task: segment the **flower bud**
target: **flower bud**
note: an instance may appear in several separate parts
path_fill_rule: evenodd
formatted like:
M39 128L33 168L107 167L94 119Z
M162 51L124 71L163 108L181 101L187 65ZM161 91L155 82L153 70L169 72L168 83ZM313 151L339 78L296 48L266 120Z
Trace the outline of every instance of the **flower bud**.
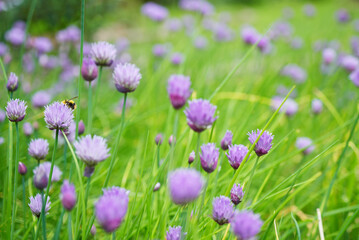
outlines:
M160 133L156 135L155 140L156 145L161 145L163 141L163 135Z
M158 181L154 187L153 192L155 192L159 190L161 186L161 185Z
M42 190L46 188L48 183L48 179L47 174L45 168L41 165L40 165L37 170L35 175L34 176L34 180L33 178L34 185L37 189Z
M171 147L173 143L174 146L176 143L176 139L172 134L169 138L169 144Z
M6 86L8 91L11 92L13 92L17 90L18 86L18 78L15 74L11 72Z
M196 152L192 151L189 156L188 161L189 164L192 164L194 162L195 158L195 153Z
M21 175L25 175L27 172L27 168L25 164L21 162L20 161L18 167L18 171Z
M85 126L83 121L81 120L80 119L78 126L78 134L79 136L83 134L85 131Z
M81 74L82 76L85 80L90 82L96 79L98 75L98 69L96 64L95 61L90 58L84 58L83 61L81 70Z
M73 184L70 184L68 180L65 180L61 188L61 193L60 198L63 206L66 210L71 211L76 204L76 199L77 201L76 195L75 188Z

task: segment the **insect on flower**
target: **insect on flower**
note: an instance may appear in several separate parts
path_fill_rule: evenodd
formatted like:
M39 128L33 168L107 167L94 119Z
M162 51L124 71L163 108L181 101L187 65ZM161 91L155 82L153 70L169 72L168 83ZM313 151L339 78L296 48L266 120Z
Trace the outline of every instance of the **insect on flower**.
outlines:
M74 97L70 99L66 99L61 102L61 103L65 105L73 110L77 109L76 108L76 103L72 100L78 98L78 96L77 96L75 97Z

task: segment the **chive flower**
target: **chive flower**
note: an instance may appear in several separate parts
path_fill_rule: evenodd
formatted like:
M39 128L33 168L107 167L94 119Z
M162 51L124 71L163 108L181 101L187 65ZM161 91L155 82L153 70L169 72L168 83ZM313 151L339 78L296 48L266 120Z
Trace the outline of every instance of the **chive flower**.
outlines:
M224 151L228 149L231 144L232 146L232 141L233 135L231 131L227 130L222 140L221 141L221 147L223 151L224 149Z
M187 233L182 233L182 228L181 226L177 226L171 227L171 225L166 233L166 240L181 240L185 238L186 234Z
M298 137L296 141L296 145L297 149L302 150L302 152L304 155L308 155L309 154L315 150L315 146L313 144L311 139L307 137Z
M21 162L19 162L18 166L18 170L19 174L23 175L24 176L27 172L27 168L25 164Z
M49 146L48 141L44 139L39 138L37 139L32 139L29 145L28 150L29 155L39 161L45 159L49 151Z
M116 55L116 50L115 46L109 43L104 41L101 41L96 43L92 43L91 48L91 55L97 65L106 67L111 66L115 59Z
M254 150L258 157L262 156L268 153L272 146L272 141L274 136L270 133L268 131L264 131L263 133L256 144L254 148ZM257 129L257 131L253 131L250 133L248 133L249 138L248 138L251 144L255 144L254 143L260 134L261 132L261 130Z
M96 64L94 60L90 58L84 58L83 61L81 69L81 74L84 79L85 80L89 82L90 82L96 79L98 75L98 69Z
M51 162L43 162L37 167L33 170L34 175L36 175L38 172L39 171L45 170L47 178L48 179L50 174L51 166ZM62 175L62 171L60 169L57 165L54 165L53 170L51 182L56 182L60 181Z
M199 133L211 127L214 122L218 117L214 116L216 110L216 106L212 105L208 100L199 99L195 99L197 100L189 101L189 105L184 111L185 114L187 118L187 123L192 130Z
M30 124L32 123L26 122L23 124L23 129L24 135L28 137L32 135L34 130L33 131L33 126Z
M11 92L13 92L17 90L18 86L18 78L15 73L11 72L9 78L8 76L8 81L6 86L8 91Z
M115 84L117 90L122 93L126 93L135 91L139 84L142 77L140 70L136 65L128 63L123 63L125 64L120 64L116 65L116 66L113 73L114 84Z
M221 225L225 224L229 222L233 216L234 212L234 208L232 203L230 199L229 198L225 196L215 197L212 203L213 208L212 213L212 217L214 221Z
M19 122L23 120L25 118L27 106L25 102L25 101L17 99L12 99L7 103L6 110L6 114L10 122Z
M38 218L40 217L42 210L42 203L43 205L42 197L40 194L36 194L36 196L34 197L30 197L30 203L27 205L30 207L32 214ZM50 197L48 196L46 201L45 210L45 214L47 214L51 207Z
M41 108L49 104L51 100L51 95L45 91L37 91L32 97L32 103L33 107L37 108Z
M172 105L175 109L179 109L183 107L186 103L188 99L191 95L192 94L192 90L190 89L191 85L190 77L182 75L171 75L168 81L168 85L167 89L170 100Z
M229 150L227 154L226 152L226 155L232 168L236 170L240 165L244 159L244 158L248 152L249 151L247 147L243 145L232 145L234 146L229 146Z
M243 240L249 240L254 239L257 234L259 233L261 228L263 224L263 222L258 214L255 214L251 211L247 211L245 210L240 212L236 211L233 217L230 221L231 226L234 234L238 239Z
M238 185L234 184L231 190L230 194L231 200L234 205L237 205L242 202L244 196L244 192L242 187L241 187L239 183Z
M203 144L201 147L200 159L202 168L208 173L210 173L214 171L216 169L218 161L219 153L219 148L216 148L215 144L213 143L209 143L207 144Z
M71 122L72 122L74 117L73 112L73 110L65 105L59 102L55 102L45 107L44 115L47 126L50 130L60 130L67 131L70 126Z
M63 184L61 188L60 199L64 208L68 211L71 211L76 204L77 199L76 195L75 186L67 181L69 180L64 180Z

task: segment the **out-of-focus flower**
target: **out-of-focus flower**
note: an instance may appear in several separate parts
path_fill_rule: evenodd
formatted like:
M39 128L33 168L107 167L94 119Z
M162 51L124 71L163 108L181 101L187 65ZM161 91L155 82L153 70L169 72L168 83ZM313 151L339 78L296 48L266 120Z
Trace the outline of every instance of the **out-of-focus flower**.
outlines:
M323 62L326 64L330 64L334 62L336 58L336 51L334 49L330 48L325 48L327 49L324 49L322 54Z
M232 145L232 141L233 135L231 131L227 130L224 136L221 141L221 146L222 150L227 150L230 145Z
M355 86L359 87L359 68L356 69L356 70L352 72L349 76L349 78L355 85Z
M350 20L350 16L347 10L342 8L343 9L340 9L335 13L337 21L341 23L345 23L349 21Z
M78 126L78 135L81 136L85 131L85 125L83 121L84 120L80 120Z
M316 14L316 9L314 5L310 4L305 4L303 8L303 13L308 17L314 17Z
M185 110L184 112L187 118L187 123L190 127L194 131L199 133L211 127L214 122L218 117L214 116L216 110L216 106L212 105L208 100L199 99L195 99L197 100L189 101L189 105Z
M263 224L263 222L258 214L255 214L251 211L247 211L245 210L240 212L236 211L233 217L230 222L232 229L233 232L239 239L244 240L249 240L254 238L259 232Z
M128 63L124 63L126 64L118 64L115 68L113 75L114 83L118 91L123 92L121 93L126 93L135 91L139 84L142 77L141 72L140 74L140 69L136 67L136 65Z
M96 79L98 75L98 69L96 64L94 60L90 58L84 58L83 61L81 70L81 74L84 79L85 80L90 82Z
M264 131L263 133L256 144L254 148L254 150L259 157L264 155L268 153L272 146L272 141L274 136L270 133L268 131ZM249 138L248 138L251 144L254 144L261 132L262 131L258 129L255 131L250 132L252 133L248 133Z
M195 38L194 42L194 46L198 49L205 49L207 47L208 43L207 37L206 39L204 36L199 36Z
M181 53L175 52L177 53L173 53L171 57L171 61L173 65L179 65L184 61L184 57Z
M165 28L170 31L172 32L176 32L181 30L182 26L182 24L181 19L177 18L173 18L166 20L165 24Z
M42 197L40 194L38 194L34 197L30 197L30 203L27 205L30 207L32 214L38 218L40 217L42 209L43 204ZM45 214L47 214L51 207L50 197L48 196L46 201L45 210Z
M33 133L33 126L30 124L32 123L26 122L23 124L23 131L26 136L31 136Z
M6 114L10 122L19 122L23 120L25 118L27 106L25 102L26 101L24 101L17 99L12 99L7 103L6 110Z
M215 9L214 10L214 6L209 2L205 0L194 0L196 1L190 0L180 0L179 4L181 8L185 10L192 11L200 13L205 16L213 14Z
M176 139L172 134L169 138L168 142L170 146L177 144L176 143Z
M226 156L228 157L229 162L233 169L238 169L238 168L244 159L244 158L248 152L249 151L247 147L243 145L232 145L234 146L229 146L229 150L227 154L226 152Z
M193 201L199 196L202 190L204 185L204 181L200 173L193 169L189 169L181 168L175 170L169 174L168 179L168 184L171 197L172 201L176 204L180 205L184 205Z
M210 173L214 171L216 169L218 161L219 153L219 148L216 148L215 144L213 143L209 143L201 146L201 148L200 159L202 168L208 173Z
M159 57L163 57L167 54L169 50L169 46L165 44L157 44L153 46L152 51L154 55L154 56Z
M142 14L154 21L160 22L164 20L168 17L169 14L167 8L164 7L156 3L152 2L148 2L144 4L143 4L141 8L141 10Z
M36 37L33 42L33 46L37 51L40 54L47 53L51 51L53 47L52 43L50 39L46 37Z
M192 151L189 156L188 161L189 164L192 164L194 162L195 158L195 153L196 152Z
M3 122L6 118L6 112L0 109L0 122Z
M358 58L355 57L351 55L347 55L343 57L341 61L341 66L345 68L347 71L352 72L356 69L359 68L359 62Z
M243 41L247 44L253 45L254 44L259 40L260 36L256 29L250 26L246 26L241 29L241 37Z
M0 56L2 57L8 52L8 48L6 44L2 42L0 42Z
M46 188L48 184L48 177L44 166L42 165L41 165L36 168L36 172L34 172L34 176L33 181L34 185L37 189L42 190Z
M307 137L298 137L296 143L296 147L300 150L304 150L301 152L305 155L307 155L314 151L315 147L313 144L311 139Z
M58 66L59 62L59 59L57 57L53 56L51 56L43 54L39 58L39 65L49 70L53 69Z
M291 98L288 98L279 111L280 112L285 112L285 113L288 117L292 116L297 113L299 107L297 102ZM276 96L272 98L271 107L272 105L273 110L276 110L280 105L284 99L283 97Z
M181 240L185 238L186 233L182 233L182 228L181 226L177 226L171 227L171 225L166 233L166 240Z
M154 187L153 191L155 192L159 190L161 186L161 185L158 181Z
M237 205L242 202L242 201L244 194L243 188L239 185L241 184L234 184L231 190L230 194L232 203L235 205Z
M320 114L322 112L323 108L323 104L321 100L317 99L313 99L312 102L311 106L312 108L312 112L315 114Z
M49 94L45 91L39 91L35 93L32 98L32 103L33 107L37 108L41 108L49 104L51 100L51 95Z
M25 40L25 33L24 29L14 26L12 28L5 33L5 39L13 45L15 46L19 46L23 44Z
M301 49L303 46L303 39L299 37L294 37L291 42L291 47L294 49Z
M176 109L179 109L183 107L186 103L192 92L191 87L190 89L191 85L190 77L182 75L171 75L168 81L168 85L167 89L169 97L173 107Z
M76 187L67 180L64 180L63 184L61 188L60 198L63 206L67 211L71 211L75 205L77 200L75 188Z
M161 145L163 141L163 135L160 133L156 135L155 140L156 145Z
M52 182L56 182L60 181L62 174L62 172L58 166L54 165L53 170L51 181ZM51 167L51 162L43 162L37 167L33 170L33 173L36 175L39 168L41 167L45 169L47 175L47 179L49 178Z
M297 83L301 83L305 82L307 78L307 74L305 70L297 65L295 64L288 64L281 70L281 74L284 76L290 77L291 79Z
M117 40L115 45L118 53L120 54L124 52L128 49L130 45L130 41L126 38L122 37Z
M8 76L8 81L6 86L8 91L11 92L13 92L17 90L18 86L18 78L15 73L11 72L9 78Z

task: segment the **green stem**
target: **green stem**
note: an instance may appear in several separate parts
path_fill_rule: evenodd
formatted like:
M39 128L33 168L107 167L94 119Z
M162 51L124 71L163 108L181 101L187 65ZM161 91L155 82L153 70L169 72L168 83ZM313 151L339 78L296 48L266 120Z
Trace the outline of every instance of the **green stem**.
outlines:
M19 131L18 122L15 123L16 131L16 153L15 158L14 177L13 191L12 206L12 210L11 229L11 239L15 238L14 237L15 220L16 216L16 195L17 189L16 187L17 183L18 171L19 153L19 143L20 145L19 136Z
M91 177L92 176L88 177L88 180L86 188L85 199L85 208L87 208L87 203L89 191L91 182Z
M114 231L112 235L112 240L115 240L116 238L116 232Z
M54 165L55 158L58 142L59 129L56 129L55 138L55 140L53 152L52 156L51 165L49 176L48 182L46 190L45 198L46 200L49 194L49 191L51 184L52 177Z
M195 161L197 165L198 170L202 169L201 168L201 166L199 158L199 154L200 140L200 133L198 133L197 138L197 144L196 148Z
M97 110L96 109L96 106L98 102L97 103L99 92L100 92L102 73L103 68L101 65L99 68L99 72L97 80L97 84L95 94L94 104L94 108L93 111Z
M89 82L88 97L88 125L87 123L88 127L88 131L89 129L88 133L91 134L92 132L92 86L91 82Z
M64 168L64 172L66 172L67 168L67 146L65 143L64 147L63 160Z
M173 140L174 140L171 145L171 150L170 161L168 165L168 170L171 170L174 163L173 163L175 144L176 138L178 125L179 113L180 112L176 111L175 116L173 132Z
M68 239L71 240L72 240L72 233L71 218L71 212L68 212Z
M158 144L157 149L157 166L160 167L160 144Z
M42 204L42 208L41 215L43 227L42 229L43 231L43 239L46 240L46 226L45 211L46 202L47 196L45 199L43 190L41 190Z
M9 125L8 142L8 174L6 189L9 189L6 196L8 197L3 199L7 201L7 206L4 210L4 212L6 212L4 219L4 222L7 222L9 220L11 212L12 196L11 194L13 190L12 189L12 182L13 176L12 178L13 162L13 137L12 122L9 121ZM12 231L7 231L9 233L8 234ZM7 236L10 237L10 235Z
M109 170L105 180L103 188L107 187L107 185L109 181L110 175L111 175L114 164L115 159L117 155L120 138L123 130L125 119L126 102L127 98L127 93L125 93L124 96L123 104L122 108L121 123L119 131L115 141L114 149L111 159Z
M60 233L61 231L61 227L63 222L63 218L65 211L65 210L66 209L62 208L61 214L56 228L55 235L53 239L56 240L60 239L59 238Z
M202 213L202 210L204 203L206 193L209 182L209 179L210 175L211 174L207 173L207 180L203 191L202 198L200 206L200 209L197 217L197 221L198 221Z
M247 185L246 196L249 196L249 192L253 178L258 162L260 157L258 155L257 157L255 163L251 171L250 177Z
M222 168L222 165L224 156L223 155L225 154L221 153L220 154L220 162L218 168L217 166L217 171L215 181L214 187L212 191L211 197L213 198L215 194L217 189L218 183L219 174Z
M22 186L23 190L22 188L23 192L23 206L24 222L24 228L25 230L27 226L26 217L26 210L27 212L26 205L26 197L25 182L25 176L22 176Z

